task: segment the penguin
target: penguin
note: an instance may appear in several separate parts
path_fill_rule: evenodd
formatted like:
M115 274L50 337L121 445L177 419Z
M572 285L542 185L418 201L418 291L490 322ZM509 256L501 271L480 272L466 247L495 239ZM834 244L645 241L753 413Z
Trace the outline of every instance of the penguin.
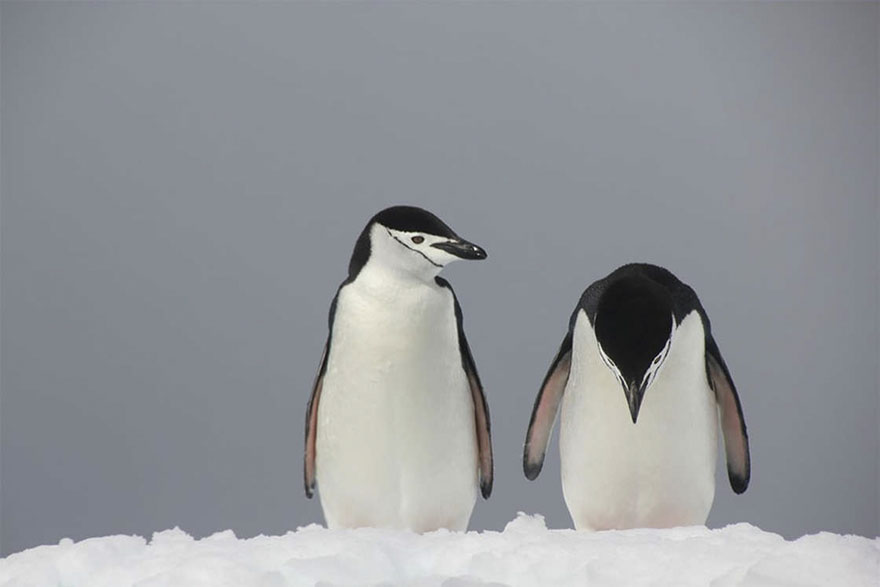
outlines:
M650 264L627 264L587 287L571 315L568 331L544 379L533 408L522 457L525 476L532 481L540 473L553 424L561 402L559 448L564 499L576 529L595 530L704 525L714 499L719 420L724 440L729 480L734 493L744 493L750 481L749 443L741 403L726 363L711 332L709 319L694 290L666 269Z
M476 499L477 486L485 499L492 494L493 464L489 412L482 386L463 328L462 310L451 284L437 274L453 260L484 260L488 254L480 247L460 237L434 214L414 206L393 206L371 217L354 245L347 279L340 285L330 307L329 332L306 412L304 473L305 495L311 499L317 482L324 515L328 528L381 527L423 532L439 529L466 530Z

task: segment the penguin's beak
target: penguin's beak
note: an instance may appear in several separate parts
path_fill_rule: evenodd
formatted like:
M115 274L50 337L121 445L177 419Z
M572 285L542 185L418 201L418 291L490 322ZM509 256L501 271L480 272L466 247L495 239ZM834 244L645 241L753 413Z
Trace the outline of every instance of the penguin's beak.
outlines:
M478 246L462 239L457 239L431 244L432 247L437 248L462 259L473 260L481 260L487 257L485 250Z
M632 420L634 424L636 423L644 395L646 387L637 383L633 380L624 390Z

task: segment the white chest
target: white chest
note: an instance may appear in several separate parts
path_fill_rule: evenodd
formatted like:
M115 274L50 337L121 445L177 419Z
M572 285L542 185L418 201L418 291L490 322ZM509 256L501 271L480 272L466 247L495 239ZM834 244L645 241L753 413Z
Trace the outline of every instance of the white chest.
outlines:
M355 283L342 289L338 299L332 335L332 343L325 386L338 378L341 384L362 386L362 382L382 382L386 388L398 386L424 388L436 381L438 385L449 384L450 369L460 364L457 339L457 331L451 294L448 290L419 284L405 287L376 290Z
M622 528L640 526L668 526L704 523L714 497L714 474L717 451L717 415L715 401L706 377L704 357L704 334L698 314L693 313L686 317L675 331L668 356L654 382L646 391L637 423L632 423L622 387L602 361L595 336L586 316L582 312L575 327L571 372L563 400L560 428L560 445L564 496L578 528Z
M453 297L448 289L417 283L390 288L355 282L340 290L318 417L316 474L323 507L330 527L368 525L410 528L465 527L475 499L477 481L475 428L472 402L459 351Z

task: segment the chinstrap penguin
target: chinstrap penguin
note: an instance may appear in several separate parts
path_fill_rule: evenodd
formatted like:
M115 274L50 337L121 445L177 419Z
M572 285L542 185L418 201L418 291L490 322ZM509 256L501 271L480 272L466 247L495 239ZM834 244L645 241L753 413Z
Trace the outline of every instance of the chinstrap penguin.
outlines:
M569 320L569 329L544 380L532 411L522 460L526 477L534 480L540 472L556 414L561 404L559 447L564 498L576 528L597 530L705 524L714 498L719 418L724 440L729 481L736 494L746 491L750 476L749 444L740 401L727 367L710 330L710 322L695 292L664 268L648 264L628 264L587 287Z
M489 415L480 380L463 328L461 309L450 284L437 275L446 264L459 259L486 259L485 250L463 239L432 213L416 207L396 206L381 211L370 220L357 240L350 262L348 278L341 284L331 305L328 336L306 413L304 479L306 496L312 497L316 482L328 528L374 526L425 532L439 529L466 530L479 488L485 499L492 491L493 467Z

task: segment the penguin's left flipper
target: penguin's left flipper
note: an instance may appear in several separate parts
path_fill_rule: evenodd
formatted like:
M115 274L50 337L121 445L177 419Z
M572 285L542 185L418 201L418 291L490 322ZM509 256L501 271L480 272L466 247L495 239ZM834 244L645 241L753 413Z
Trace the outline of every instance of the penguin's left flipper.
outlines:
M305 433L304 468L304 487L307 498L312 498L314 494L315 480L316 438L318 408L328 356L329 342L328 337L322 356L306 412Z
M568 380L571 366L572 336L570 331L563 340L558 352L545 377L534 405L528 429L524 448L523 461L523 469L526 477L530 480L534 480L539 474L542 468L546 449L559 406Z
M740 401L728 369L713 338L709 336L707 341L706 352L707 373L719 407L721 426L724 439L729 480L734 493L741 494L747 489L750 478L750 458L748 437Z
M435 282L442 287L448 288L453 297L455 314L457 325L459 348L463 368L467 376L474 406L475 425L477 442L481 493L484 499L488 499L491 494L493 486L493 456L491 440L491 428L489 412L483 389L469 345L464 332L462 311L454 291L450 283L441 277L435 277Z

